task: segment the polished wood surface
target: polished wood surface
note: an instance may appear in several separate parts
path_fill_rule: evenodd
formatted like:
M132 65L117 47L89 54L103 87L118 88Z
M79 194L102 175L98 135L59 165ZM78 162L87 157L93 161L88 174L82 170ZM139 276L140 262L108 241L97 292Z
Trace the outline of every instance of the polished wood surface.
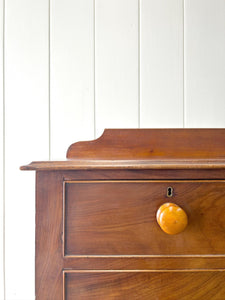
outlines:
M68 161L36 162L21 167L22 170L77 170L81 169L85 170L90 169L182 169L225 169L225 151L224 147L225 135L225 129L106 129L101 137L95 140L75 143L70 146L67 152Z
M61 300L63 292L62 272L63 268L61 236L62 232L62 175L55 172L37 172L36 177L36 228L35 257L35 294L37 300Z
M64 270L79 270L83 269L90 270L99 270L103 269L108 270L158 270L160 271L165 270L167 271L184 270L188 271L193 270L199 270L206 271L207 269L214 270L225 269L225 254L217 255L210 254L202 255L174 255L142 255L134 256L136 255L115 256L105 255L87 256L83 255L74 257L72 256L68 256L64 257L63 264Z
M201 180L206 179L215 180L225 180L225 169L208 169L204 170L188 169L164 169L160 170L150 169L119 169L104 170L96 169L94 170L72 170L58 171L59 173L63 173L65 181L88 180L121 180L155 180L174 180L178 179L185 180L195 180L199 179Z
M220 170L225 168L225 159L217 159L212 160L206 159L200 159L196 160L192 159L183 159L177 160L173 159L157 160L134 160L136 161L128 160L88 160L83 160L56 161L46 162L33 162L20 168L22 170L47 170L45 171L52 170L99 170L121 170L125 169L130 170L136 169L141 170L151 169L152 170L181 170L188 169L186 170L216 169Z
M81 300L104 300L109 299L122 300L127 299L138 300L142 299L147 300L153 299L154 300L198 300L202 299L207 300L220 300L224 299L225 291L225 271L187 272L153 272L155 271L137 272L133 271L127 272L118 272L114 271L108 272L101 271L97 272L80 271L72 272L65 272L65 281L64 285L65 295L64 300Z
M224 253L224 240L225 224L224 220L225 202L225 181L126 181L95 181L65 182L64 211L64 237L65 255L144 255L193 254L219 254ZM180 234L172 236L163 232L157 224L156 213L159 207L169 199L186 211L189 221L187 228ZM167 188L173 186L174 196L167 198Z
M103 136L95 141L75 143L68 150L68 160L62 162L35 162L20 168L24 170L36 170L36 272L35 287L37 300L105 299L151 299L156 300L225 299L224 281L225 261L224 223L225 199L225 129L166 129L150 130L144 129L128 130L106 130ZM175 235L169 235L162 231L157 222L156 214L160 206L168 202L181 207L188 215L188 225L184 231ZM172 187L172 196L167 188Z
M163 231L169 234L176 234L180 233L185 230L188 224L188 219L187 215L183 209L174 203L166 203L162 205L161 205L157 211L156 218L159 225ZM170 187L167 189L171 189Z
M216 159L220 158L225 159L225 150L224 146L225 136L225 129L142 129L106 129L101 137L93 141L79 142L71 145L67 152L67 158L72 159L96 159L117 160L154 159L175 159L179 158L183 159L187 158L192 159Z

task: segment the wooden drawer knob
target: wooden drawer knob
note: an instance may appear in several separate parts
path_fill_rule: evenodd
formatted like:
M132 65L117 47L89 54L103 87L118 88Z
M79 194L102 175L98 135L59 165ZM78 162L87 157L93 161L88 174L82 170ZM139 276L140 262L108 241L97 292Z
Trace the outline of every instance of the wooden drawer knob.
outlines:
M187 215L183 209L177 205L173 203L166 203L162 205L158 208L157 215L156 214L157 221L159 225L164 232L168 234L177 234L183 231L186 227L188 223L188 219Z

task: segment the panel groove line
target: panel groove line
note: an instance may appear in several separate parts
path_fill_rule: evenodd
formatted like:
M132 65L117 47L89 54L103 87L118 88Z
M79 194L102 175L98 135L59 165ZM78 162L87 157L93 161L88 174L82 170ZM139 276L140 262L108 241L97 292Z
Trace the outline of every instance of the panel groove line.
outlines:
M140 83L141 85L140 78L140 21L141 17L140 12L140 1L142 0L138 0L138 128L140 128L141 117L140 104L141 99L140 98Z
M182 65L183 70L182 75L183 95L182 93L183 101L183 112L182 110L183 116L183 128L186 128L186 113L185 115L186 106L185 101L186 103L185 94L185 87L186 89L185 82L185 26L184 28L185 20L185 6L184 1L186 0L182 0L182 24L183 42L183 55L182 60L183 58Z
M96 0L96 62L96 132L99 137L105 128L138 128L138 35L138 0Z
M66 152L69 145L76 141L93 139L95 132L95 118L94 116L95 112L94 63L94 0L69 0L61 1L51 0L51 22L50 26L51 30L50 34L51 36L51 57L50 68L51 72L50 89L51 114L50 119L51 125L51 159L56 160L65 158Z
M5 254L5 181L4 177L5 171L5 131L5 108L4 85L4 0L1 0L0 3L0 125L1 123L0 140L1 147L0 150L0 178L1 186L0 191L1 189L0 196L0 253L0 299L4 299L5 289L5 258L4 260Z
M140 67L141 71L140 75L141 85L140 89L141 105L141 128L154 128L183 127L183 0L142 0L140 10L141 10L140 31Z
M93 108L94 128L94 139L96 139L96 104L96 70L95 66L96 62L96 49L95 40L96 32L95 34L96 22L96 17L95 19L96 11L96 5L95 0L93 0L93 99L94 103Z
M51 1L53 0L48 0L48 137L49 141L48 145L49 149L48 158L50 161L51 157L51 88L50 90L51 82Z
M196 127L221 128L225 127L225 49L225 0L185 0L184 18L185 20L185 46L184 50L185 56L185 101L186 107L185 111L186 127Z
M19 169L20 165L33 159L42 160L47 160L49 156L48 97L48 1L24 0L17 1L9 0L5 2L5 126L5 299L16 300L28 300L35 299L34 283L35 275L35 198L35 174L24 174ZM24 270L28 275L24 281Z

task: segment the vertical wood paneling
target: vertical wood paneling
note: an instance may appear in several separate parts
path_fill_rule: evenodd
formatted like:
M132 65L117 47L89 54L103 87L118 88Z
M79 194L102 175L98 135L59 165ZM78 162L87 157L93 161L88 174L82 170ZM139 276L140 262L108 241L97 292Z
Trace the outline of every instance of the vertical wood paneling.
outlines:
M140 92L141 98L140 113L141 111L140 121L141 127L183 127L183 0L141 0L140 11Z
M97 137L101 134L104 128L109 128L138 127L138 0L96 0L95 15L95 74L96 92L95 96L96 108L96 127Z
M52 0L51 9L51 42L50 51L51 59L50 74L51 120L51 159L65 159L66 151L69 145L78 140L94 139L94 82L93 77L94 71L93 66L94 62L93 57L93 47L94 43L93 38L93 0L70 0L60 1Z
M48 127L48 1L42 0L22 0L18 1L12 0L6 0L5 5L5 107L5 136L5 163L6 171L5 180L6 228L6 253L5 261L6 269L6 300L29 300L34 299L34 252L35 242L34 238L35 222L35 193L34 189L35 181L34 173L20 172L19 167L26 162L37 159L48 159L49 132Z
M3 31L4 13L3 0L1 0L0 3L0 299L4 300L4 109L3 88Z
M52 159L65 159L66 151L69 145L75 141L93 139L95 132L98 137L105 128L152 127L225 127L225 0L219 0L48 0L9 0L5 1L5 78L3 78L3 0L0 0L0 125L0 182L0 299L4 298L3 271L3 183L5 179L5 216L6 255L5 259L6 273L6 300L34 300L34 267L35 193L34 189L35 183L34 173L20 172L18 167L34 160L48 160L50 151ZM5 84L5 116L3 101L3 80ZM5 148L5 178L3 173ZM4 143L4 117L5 119L5 147Z
M225 127L225 0L186 0L185 3L185 62L185 106L186 104L185 122L187 127Z

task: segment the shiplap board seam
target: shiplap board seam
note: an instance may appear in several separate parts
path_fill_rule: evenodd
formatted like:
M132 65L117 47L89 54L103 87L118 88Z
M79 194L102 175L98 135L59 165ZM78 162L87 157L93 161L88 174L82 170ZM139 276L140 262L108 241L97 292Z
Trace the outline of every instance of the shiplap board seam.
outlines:
M158 127L162 128L169 127L183 127L183 37L183 0L177 0L171 1L163 0L159 1L151 0L141 0L141 51L140 55L141 71L141 127Z
M138 128L138 0L125 0L121 1L117 0L96 0L96 127L97 135L101 134L105 128Z
M185 41L184 57L185 61L185 117L186 127L191 128L223 128L225 124L225 71L225 0L219 0L215 1L211 0L185 0L184 19L185 25L184 27L185 31L184 35Z
M96 14L96 2L97 1L93 0L93 100L94 104L93 105L93 113L94 131L94 139L96 139L96 79L95 81L96 75L96 39L95 41L96 35L96 22L95 18Z
M140 46L141 48L140 43L140 20L141 16L140 11L140 1L142 0L138 0L138 128L140 128L141 119L140 104L140 79L141 81L140 76L140 66L141 68L140 61Z
M183 0L182 4L183 6L183 25L182 23L183 29L183 75L182 73L183 77L182 79L183 81L183 128L187 127L186 126L186 115L185 111L186 107L185 90L185 27L184 29L185 23L185 0Z
M3 218L2 223L3 229L2 231L3 235L2 240L3 238L3 250L2 248L3 256L2 258L3 262L2 269L1 271L3 275L3 284L2 282L3 289L2 293L3 295L3 299L5 300L5 292L6 288L5 281L5 0L3 0L2 5L3 5L2 10L2 59L2 71L1 69L2 75L2 99L3 103L2 112L3 125L2 130L3 137L2 142L3 142L2 149L3 153L2 162L3 166L2 175L3 182L2 183L3 187L2 194L3 201L2 206L2 212Z
M35 298L34 288L35 284L34 275L35 263L35 174L19 171L19 166L34 159L39 160L48 160L49 149L48 122L48 3L44 0L39 1L31 0L22 0L18 1L8 0L5 4L5 125L5 300L28 300ZM24 269L28 275L24 274Z
M51 11L50 20L50 51L51 55L50 70L51 77L50 82L50 94L51 98L50 117L51 128L50 126L51 159L58 160L65 159L66 151L69 145L77 141L93 139L95 134L94 115L95 115L94 94L94 52L93 46L94 42L94 19L94 10L95 0L79 0L73 1L69 0L61 1L55 1L51 0L50 11Z
M186 96L187 89L186 84L186 55L188 54L186 50L185 31L186 30L185 25L186 12L185 7L187 1L183 0L183 57L183 99L180 100L183 101L183 127L185 128L187 124L187 102L188 100ZM50 88L51 84L51 37L51 10L52 0L48 0L49 2L49 29L49 38L48 36L49 42L49 75L48 73L49 79L48 87L49 89L48 94L49 108L48 106L49 112L48 120L49 122L48 128L49 132L49 159L52 155L51 150L51 137L52 133L51 122L51 92ZM140 37L141 33L141 17L140 6L142 0L138 0L138 49L138 113L138 127L140 127L141 119L141 114L140 110L141 102L141 92L140 88L141 82L141 66L140 62L142 58L140 53L141 49L141 41ZM93 54L94 59L93 64L93 71L94 77L93 81L94 93L94 104L93 108L94 122L94 136L96 139L96 107L95 90L96 86L95 82L96 70L95 62L96 58L95 49L95 28L96 22L95 18L96 6L96 0L93 0L94 5L93 14L93 36L93 41L94 45ZM5 113L4 115L5 107L5 76L4 78L5 70L5 63L4 59L5 55L4 41L5 37L5 0L3 0L3 57L3 70L1 70L3 73L3 128L3 132L5 132ZM3 172L5 175L5 134L3 134ZM5 200L3 200L3 211L5 211ZM5 225L3 225L4 235L5 240ZM3 177L3 187L5 184L5 177ZM5 199L5 188L3 192ZM4 218L3 223L5 222L5 216L3 215ZM4 282L4 291L5 289L5 280ZM3 249L4 253L5 256L5 249ZM5 266L2 267L5 269ZM5 258L4 263L5 265Z
M50 89L51 85L51 0L48 0L48 129L49 139L49 143L48 148L49 146L49 152L48 157L49 155L49 160L51 160L51 87Z

